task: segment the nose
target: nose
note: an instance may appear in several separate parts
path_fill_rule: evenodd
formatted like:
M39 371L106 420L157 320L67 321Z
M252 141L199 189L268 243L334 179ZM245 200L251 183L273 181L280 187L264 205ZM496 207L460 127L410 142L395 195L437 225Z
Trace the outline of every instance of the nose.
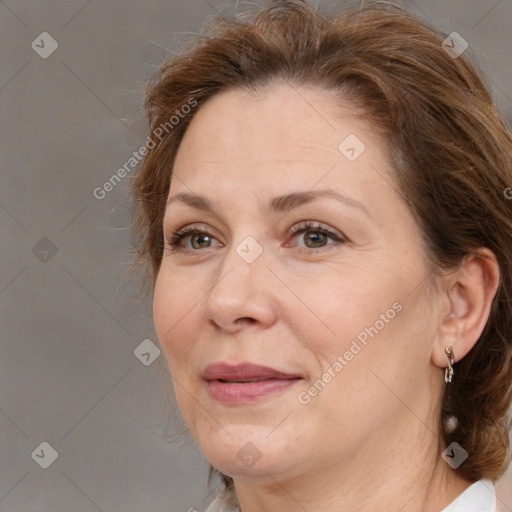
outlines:
M271 326L277 319L277 306L275 295L275 280L272 282L272 274L268 269L264 251L255 259L246 256L243 251L249 247L242 242L239 246L234 245L227 250L221 265L217 269L204 303L204 313L206 320L216 328L229 333L234 333L242 329L244 325L259 324L266 327Z

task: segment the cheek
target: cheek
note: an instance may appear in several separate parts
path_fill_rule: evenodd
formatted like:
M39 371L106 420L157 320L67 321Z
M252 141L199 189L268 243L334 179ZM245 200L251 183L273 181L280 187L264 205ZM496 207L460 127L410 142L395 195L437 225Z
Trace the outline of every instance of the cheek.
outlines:
M318 364L310 367L312 382L320 377L319 372L330 371L331 376L324 373L326 381L337 381L330 388L333 400L340 400L339 393L351 389L351 396L361 396L373 404L386 397L384 382L396 389L403 389L409 382L410 376L418 373L417 369L428 363L429 338L433 335L434 320L421 288L412 293L414 276L423 276L421 268L397 264L392 269L389 265L375 265L364 269L361 264L345 265L346 272L334 271L329 275L318 275L308 279L289 276L290 286L305 304L290 301L287 309L290 315L289 323L295 322L293 330L306 348L315 358Z
M153 303L153 315L156 332L169 364L171 372L175 375L183 368L183 364L191 357L194 346L193 339L197 339L196 332L199 327L197 320L197 312L200 305L197 293L190 286L190 281L180 279L178 274L173 274L172 280L167 273L163 272L158 277L156 282Z
M330 366L340 354L343 358L343 373L350 383L349 388L354 384L353 396L360 396L376 406L379 401L395 401L394 395L387 388L393 389L398 395L415 392L412 381L424 381L422 374L429 366L430 349L436 328L435 312L421 287L411 294L412 286L409 279L397 275L384 277L374 274L369 280L351 283L350 292L329 290L329 311L333 321L327 324L336 332L336 342L330 344Z
M346 266L344 273L332 272L328 275L303 277L299 279L290 277L290 287L301 300L290 297L288 311L301 325L301 330L307 332L309 336L316 334L312 339L318 340L318 345L322 346L321 339L325 339L324 347L339 350L359 335L364 342L366 330L376 323L379 332L399 315L398 311L404 296L404 288L399 281L383 272Z

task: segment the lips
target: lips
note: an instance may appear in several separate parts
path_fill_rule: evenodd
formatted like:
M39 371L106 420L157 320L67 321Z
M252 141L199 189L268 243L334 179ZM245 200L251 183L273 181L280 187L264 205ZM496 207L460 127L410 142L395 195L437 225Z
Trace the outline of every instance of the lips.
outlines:
M226 363L215 363L208 366L203 373L209 394L213 399L226 405L241 405L253 402L285 391L291 388L302 379L302 375L283 372L269 367L248 363L236 365L230 365Z
M269 380L289 380L301 378L299 374L291 374L279 371L275 369L250 363L245 363L237 365L230 365L226 363L215 363L208 366L203 373L203 378L208 381L212 381L216 380L231 383L255 382Z

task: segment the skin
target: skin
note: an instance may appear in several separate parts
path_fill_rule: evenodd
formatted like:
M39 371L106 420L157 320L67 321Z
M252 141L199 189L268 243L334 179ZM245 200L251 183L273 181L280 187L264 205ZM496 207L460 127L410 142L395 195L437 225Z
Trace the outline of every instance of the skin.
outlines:
M154 322L173 377L179 407L187 424L207 459L221 471L233 477L242 511L376 511L439 512L472 483L461 478L439 457L437 420L439 401L444 388L445 347L453 345L457 362L469 352L484 328L500 277L494 254L484 249L489 258L471 257L459 268L441 277L429 271L419 227L393 183L385 142L350 107L324 91L273 83L255 93L236 89L217 94L200 108L183 138L176 160L168 197L184 192L204 195L217 206L218 216L175 201L168 205L162 229L167 240L181 227L195 223L212 234L206 238L190 235L182 240L182 252L173 252L166 246L154 293ZM211 398L201 374L208 364L221 361L232 363L251 362L302 375L302 380L284 391L244 405L225 405ZM298 394L308 390L350 346L357 335L373 324L397 302L403 307L332 379L308 404L299 403ZM328 198L318 199L285 213L272 213L262 209L273 197L291 192L331 188L362 203L369 213ZM351 163L337 147L349 134L356 134L367 149ZM309 233L290 235L290 229L304 221L330 228L343 242ZM264 252L249 264L235 250L247 236L253 236ZM250 441L262 456L251 468L236 454Z

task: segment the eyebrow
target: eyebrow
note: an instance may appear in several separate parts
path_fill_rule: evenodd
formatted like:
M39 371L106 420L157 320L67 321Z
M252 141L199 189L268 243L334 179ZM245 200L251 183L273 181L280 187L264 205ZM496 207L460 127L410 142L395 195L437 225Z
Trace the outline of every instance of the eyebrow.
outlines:
M324 189L316 191L303 191L295 192L275 197L263 209L268 212L283 213L287 212L321 198L329 198L334 199L350 207L360 210L371 219L371 215L366 206L351 197L331 189ZM167 205L178 202L199 210L213 213L219 215L218 209L209 199L204 196L188 193L181 193L168 198Z

